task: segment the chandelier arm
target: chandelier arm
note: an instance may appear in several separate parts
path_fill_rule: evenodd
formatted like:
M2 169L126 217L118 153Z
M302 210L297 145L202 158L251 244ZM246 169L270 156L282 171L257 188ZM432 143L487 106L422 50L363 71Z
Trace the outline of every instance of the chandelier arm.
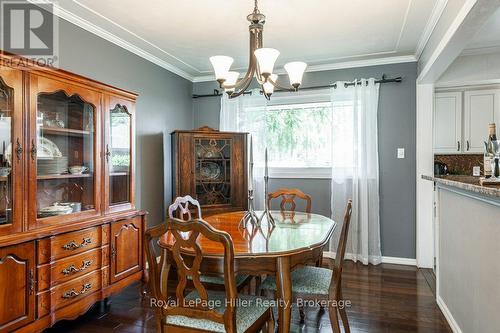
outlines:
M299 89L290 88L282 86L275 81L272 80L270 76L269 78L268 76L267 81L270 83L275 87L281 90L293 92L297 90Z
M244 87L241 88L238 92L234 92L229 95L229 97L230 99L235 98L241 95L246 91L249 86L251 82L251 80L249 80Z

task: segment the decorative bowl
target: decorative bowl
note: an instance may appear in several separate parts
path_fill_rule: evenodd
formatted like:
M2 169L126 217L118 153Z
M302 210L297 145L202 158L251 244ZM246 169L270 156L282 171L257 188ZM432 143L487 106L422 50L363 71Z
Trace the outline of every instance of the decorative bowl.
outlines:
M9 167L0 167L0 177L6 177L10 174L11 170L11 168Z

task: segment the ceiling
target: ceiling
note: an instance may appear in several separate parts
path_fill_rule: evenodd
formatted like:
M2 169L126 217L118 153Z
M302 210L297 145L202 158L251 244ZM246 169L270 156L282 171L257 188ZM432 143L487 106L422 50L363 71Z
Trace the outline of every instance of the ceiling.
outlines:
M486 21L484 25L467 46L464 51L462 55L482 54L495 53L500 52L500 9L497 9L495 13Z
M417 60L446 4L447 0L275 0L260 0L259 8L267 17L264 29L264 45L282 51L277 63L278 70L288 61L301 60L308 63L310 71L388 63L407 62ZM151 0L140 2L136 0L74 0L60 1L58 15L151 61L193 81L213 80L209 56L221 54L232 56L235 60L232 68L244 72L248 62L248 23L245 16L253 10L253 0Z

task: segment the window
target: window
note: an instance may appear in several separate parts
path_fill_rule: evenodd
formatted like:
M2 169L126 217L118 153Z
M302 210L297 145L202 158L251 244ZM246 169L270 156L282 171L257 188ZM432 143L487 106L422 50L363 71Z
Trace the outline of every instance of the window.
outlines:
M332 162L331 149L332 137L331 128L332 118L331 103L311 103L305 104L269 106L266 113L266 137L269 156L270 166L275 167L330 167Z
M348 173L353 164L353 106L351 101L329 102L305 102L303 97L300 103L290 103L290 98L287 99L274 99L273 104L266 107L246 107L244 112L240 114L238 119L240 128L253 134L254 145L264 146L268 147L270 172L271 177L293 178L298 177L303 178L305 174L310 178L330 178L332 165Z

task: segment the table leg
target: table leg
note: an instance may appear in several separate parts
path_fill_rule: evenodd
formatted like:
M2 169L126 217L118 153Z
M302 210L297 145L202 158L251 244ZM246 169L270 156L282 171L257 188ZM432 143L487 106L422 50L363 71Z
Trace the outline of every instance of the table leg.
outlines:
M277 271L276 275L277 289L277 296L280 302L278 310L279 316L278 320L280 333L288 333L290 329L292 298L292 285L291 280L290 261L290 257L287 256L283 257L277 257Z

